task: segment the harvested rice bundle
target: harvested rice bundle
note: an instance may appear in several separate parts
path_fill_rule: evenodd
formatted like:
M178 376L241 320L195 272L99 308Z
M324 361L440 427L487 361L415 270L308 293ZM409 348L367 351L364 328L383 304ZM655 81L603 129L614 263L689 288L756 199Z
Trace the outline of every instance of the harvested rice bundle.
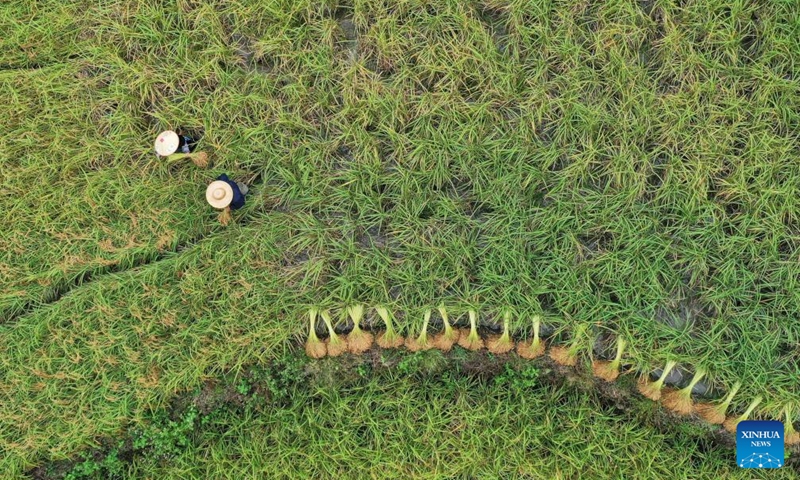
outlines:
M428 340L427 331L431 315L431 310L427 310L424 315L424 321L421 332L417 338L408 337L405 341L405 345L407 349L413 352L430 349L434 346L432 342Z
M706 373L704 369L698 368L695 373L689 385L679 390L673 390L665 394L663 400L663 404L669 409L681 415L689 415L694 412L694 407L691 395L696 384L704 377Z
M510 322L511 314L509 311L505 311L503 315L504 319L503 324L503 331L501 335L491 335L487 341L486 346L489 351L495 354L503 354L507 353L513 349L514 345L510 338Z
M370 349L374 339L371 333L363 331L360 326L360 323L363 317L364 311L363 305L356 305L348 307L347 312L354 324L354 328L346 338L347 346L349 352L355 354L363 353Z
M169 155L166 159L169 165L176 163L181 160L189 158L197 167L202 168L207 168L209 165L209 155L205 152L197 152L193 153L184 154L182 153Z
M788 404L784 406L785 419L784 426L785 432L784 441L786 445L791 445L800 444L800 434L794 428L793 424L794 418L792 414L792 404Z
M757 396L751 403L745 412L745 413L738 417L730 417L723 423L723 427L728 431L732 433L735 433L739 422L743 421L748 419L750 415L753 411L763 399L761 396Z
M592 369L595 376L609 382L615 381L619 375L619 369L621 362L621 358L628 343L621 336L617 336L617 342L616 355L612 361L596 360L593 361Z
M700 416L708 422L714 424L721 424L725 422L727 410L734 397L741 387L741 383L737 382L728 393L723 401L719 404L701 403L696 405L695 409Z
M665 380L673 368L677 365L677 361L668 361L661 375L657 381L651 382L648 380L649 374L646 374L640 378L637 387L639 392L646 397L654 401L658 401L661 396L661 390Z
M523 341L517 342L516 351L519 356L526 359L533 359L543 355L545 351L544 341L543 343L540 338L541 316L537 315L533 315L533 328L534 336L530 344L527 344Z
M326 339L325 344L326 342L328 356L338 356L347 351L347 344L335 333L329 310L325 310L320 313L327 327L329 334L329 338Z
M565 366L574 367L577 363L578 355L580 348L580 342L583 338L586 328L583 324L576 327L575 335L568 347L560 346L552 346L550 350L549 355L557 364Z
M444 327L444 331L433 336L433 343L436 348L445 352L450 351L452 347L459 339L460 335L460 331L453 328L450 324L448 314L444 306L438 306L438 310L443 321Z
M398 348L404 344L404 338L397 333L394 328L390 312L385 307L379 306L375 308L378 314L384 322L386 327L385 331L379 334L376 341L379 346L383 348Z
M469 310L468 314L470 321L470 331L465 336L463 331L457 343L465 349L477 351L484 347L484 340L478 335L477 326L477 312L474 310Z
M318 311L315 309L309 309L309 333L308 338L305 344L305 351L309 357L318 359L324 357L327 353L327 349L326 344L319 340L316 334L315 327Z

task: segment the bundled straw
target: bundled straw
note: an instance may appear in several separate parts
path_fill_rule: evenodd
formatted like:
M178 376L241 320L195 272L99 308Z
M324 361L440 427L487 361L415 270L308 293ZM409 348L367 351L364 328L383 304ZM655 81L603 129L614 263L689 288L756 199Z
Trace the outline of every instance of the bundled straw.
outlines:
M347 312L354 324L354 327L346 339L348 351L351 353L358 354L363 353L371 348L373 341L373 336L371 333L363 331L360 326L360 323L363 317L364 311L363 305L355 305L348 307Z
M667 392L664 396L663 403L669 409L681 415L688 415L694 412L694 408L691 396L693 390L695 386L705 375L705 370L698 368L695 373L689 385L680 390Z
M615 358L611 361L595 360L592 366L593 372L595 376L609 382L615 381L619 375L619 369L623 353L628 343L619 335L617 338L617 346Z
M198 152L194 153L188 153L190 154L179 153L173 154L166 157L166 161L168 165L174 164L184 159L190 159L197 167L202 168L207 168L209 165L209 157L207 153L203 152Z
M481 350L484 346L484 340L478 335L477 326L477 312L474 310L469 310L470 329L467 335L462 334L459 339L459 345L468 350Z
M374 307L378 314L384 322L386 327L385 331L379 334L376 341L379 346L383 348L398 348L404 344L404 339L402 336L398 335L393 326L391 313L383 306Z
M224 226L227 226L232 220L232 215L231 210L228 206L219 212L218 219L220 223Z
M458 342L460 335L460 331L453 328L450 323L448 314L443 304L437 308L442 318L444 327L444 331L434 336L433 341L434 346L440 350L447 352L450 351L453 345Z
M747 420L754 410L762 400L762 396L758 396L752 401L750 405L745 412L745 413L738 417L730 417L723 423L723 427L731 433L735 433L737 429L738 423L742 421Z
M741 387L741 383L737 382L730 390L722 402L718 404L714 404L704 403L698 404L695 408L698 414L708 422L714 424L721 424L725 422L727 410L734 397Z
M584 325L578 325L575 331L575 335L568 347L560 346L553 346L550 350L549 355L554 361L560 365L573 367L577 364L578 354L580 348L580 344L586 328Z
M326 340L327 351L329 356L338 356L347 351L347 344L335 333L329 310L321 311L320 313L329 331L329 336Z
M487 349L491 352L497 354L503 354L507 353L513 349L514 345L510 338L510 321L511 313L505 310L504 315L503 330L502 335L494 335L489 338L487 342Z
M427 330L432 312L431 310L427 310L424 315L424 321L422 329L419 335L416 339L412 337L406 338L405 345L407 349L413 352L430 349L434 346L432 342L428 340Z
M315 326L318 313L316 309L311 309L309 312L309 331L308 338L305 344L305 350L308 356L312 358L323 358L327 353L327 348L325 344L319 340L315 330Z
M640 378L637 387L640 393L646 397L654 401L658 401L661 396L661 390L665 380L673 368L677 365L677 361L668 361L661 375L657 381L651 383L648 379L649 374L646 374Z
M538 315L533 315L533 328L534 336L530 344L527 344L523 341L518 342L516 346L516 351L519 356L526 359L533 359L543 355L545 351L545 346L540 337L541 317Z

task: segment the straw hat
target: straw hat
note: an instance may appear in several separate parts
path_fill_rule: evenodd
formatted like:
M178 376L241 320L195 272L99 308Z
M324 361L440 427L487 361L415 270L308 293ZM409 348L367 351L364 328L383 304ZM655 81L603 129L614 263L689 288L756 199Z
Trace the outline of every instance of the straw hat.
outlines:
M209 184L206 191L206 199L211 206L218 209L222 209L229 206L233 199L233 189L226 181L217 180Z
M176 132L169 130L159 134L155 142L155 150L158 155L163 156L167 156L177 152L180 143L179 138Z

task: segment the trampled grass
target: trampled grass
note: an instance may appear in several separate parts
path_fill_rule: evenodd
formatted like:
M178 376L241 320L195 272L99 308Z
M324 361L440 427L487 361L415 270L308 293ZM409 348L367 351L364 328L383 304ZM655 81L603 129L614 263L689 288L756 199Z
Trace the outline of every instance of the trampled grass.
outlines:
M305 336L308 308L330 309L342 328L346 304L386 305L401 335L417 337L426 311L443 303L462 327L473 309L481 326L498 326L508 308L515 337L530 336L532 315L541 313L548 344L574 345L582 366L590 355L612 357L617 336L628 342L623 361L644 373L676 361L677 384L686 385L697 368L708 372L703 381L723 393L741 382L730 411L742 413L756 396L764 396L754 415L775 418L800 396L797 196L799 8L793 1L756 4L709 2L395 2L322 3L281 1L178 2L175 6L135 0L102 3L60 2L0 6L0 27L12 33L0 41L0 112L3 207L0 217L0 341L2 470L15 473L40 461L72 454L211 375L272 357L291 339ZM170 126L195 132L215 163L210 170L160 165L150 152L153 135ZM202 201L205 183L224 171L255 185L236 226L224 230ZM382 326L371 310L364 325Z

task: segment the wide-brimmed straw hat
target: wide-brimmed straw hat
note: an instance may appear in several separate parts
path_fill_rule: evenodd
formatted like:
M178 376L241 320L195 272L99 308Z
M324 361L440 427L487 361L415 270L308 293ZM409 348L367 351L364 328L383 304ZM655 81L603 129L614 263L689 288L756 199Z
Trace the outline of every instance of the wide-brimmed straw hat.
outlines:
M158 135L155 142L155 150L158 155L163 156L167 156L176 153L179 147L180 142L178 134L171 130L167 130Z
M211 206L218 209L222 209L227 207L231 204L234 195L232 187L226 181L217 180L209 184L206 191L206 199Z

